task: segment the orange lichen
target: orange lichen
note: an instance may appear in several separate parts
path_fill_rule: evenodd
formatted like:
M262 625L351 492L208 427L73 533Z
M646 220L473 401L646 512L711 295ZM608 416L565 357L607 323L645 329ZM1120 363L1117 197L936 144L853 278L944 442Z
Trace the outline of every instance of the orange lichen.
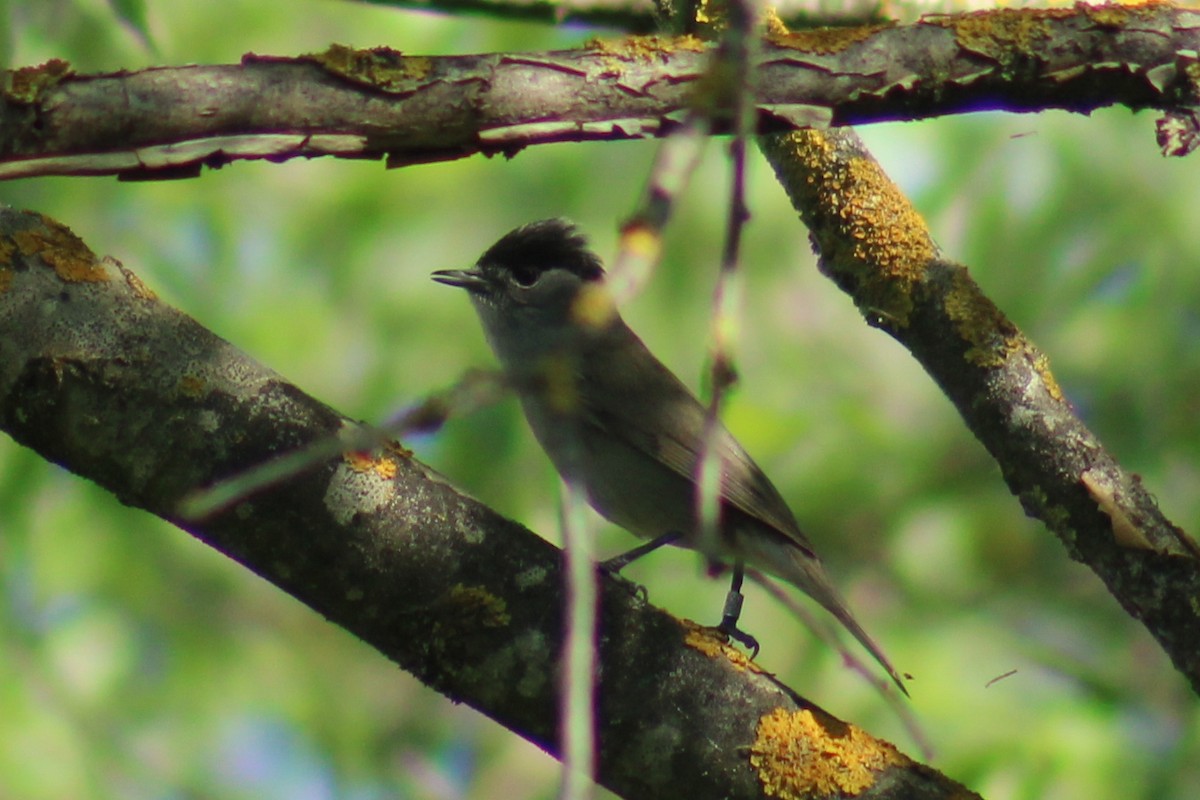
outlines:
M820 720L810 709L792 711L777 709L759 720L755 740L750 749L750 763L757 773L766 795L790 800L837 795L856 796L874 785L881 772L889 767L904 767L913 763L890 743L873 737L856 726L823 716Z
M356 451L345 452L342 458L353 471L359 473L374 472L383 478L389 480L395 477L397 470L397 465L389 455L374 456L370 451Z
M853 45L868 39L877 33L895 26L894 22L883 24L848 27L828 27L779 32L769 24L768 41L778 46L814 54L825 55L839 53Z
M21 255L38 256L55 271L63 282L100 282L109 280L109 274L82 240L67 227L48 217L42 216L41 220L45 228L19 231L13 234L12 239Z
M685 630L684 644L712 658L723 657L739 670L763 673L763 670L744 653L728 643L728 638L715 628L703 626L689 620L679 620Z
M373 470L375 461L373 456L370 451L364 450L354 450L343 453L343 460L353 472L360 473L365 473Z

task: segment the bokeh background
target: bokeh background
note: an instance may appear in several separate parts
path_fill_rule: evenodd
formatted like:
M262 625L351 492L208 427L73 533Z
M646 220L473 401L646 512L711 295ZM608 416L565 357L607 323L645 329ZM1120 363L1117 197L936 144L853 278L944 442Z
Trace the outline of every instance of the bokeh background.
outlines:
M817 273L805 233L764 163L752 152L744 315L737 349L742 381L729 402L727 422L788 497L864 624L913 680L911 708L932 748L931 763L990 798L1188 798L1200 791L1200 715L1196 699L1152 640L1041 525L1026 519L982 448L905 350L863 324L848 299ZM497 725L425 688L362 643L198 541L0 438L0 798L553 798L558 763ZM528 149L511 160L478 158L398 170L355 161L240 163L182 182L120 183L110 178L46 178L0 184L0 202L45 213L69 225L96 251L118 257L171 303L347 415L379 421L471 368L493 363L464 296L429 281L431 269L468 265L503 232L532 219L565 214L584 225L601 255L611 256L618 222L633 209L658 143L561 144ZM1200 158L1164 160L1154 144L1153 114L1115 110L1081 116L981 114L860 130L885 167L914 200L949 255L968 264L985 290L1044 350L1073 404L1124 464L1141 475L1171 519L1193 531L1199 515ZM85 0L0 2L0 46L10 67L66 57L81 72L238 60L243 53L294 55L339 43L434 55L576 46L597 32L407 12L336 0L148 0L142 4ZM663 266L624 313L650 346L693 387L700 385L728 183L725 142L713 140L669 231ZM421 458L494 507L556 540L558 482L510 399L409 443ZM922 751L887 704L772 600L751 588L744 625L765 643L760 661L803 694L921 758ZM630 568L656 604L711 624L725 594L691 553L672 549ZM633 540L597 520L598 548L615 554Z

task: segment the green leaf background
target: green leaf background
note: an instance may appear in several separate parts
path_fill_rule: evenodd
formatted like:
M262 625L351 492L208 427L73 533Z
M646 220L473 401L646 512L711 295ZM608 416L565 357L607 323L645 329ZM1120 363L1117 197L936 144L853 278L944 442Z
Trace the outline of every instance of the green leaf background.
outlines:
M931 763L990 798L1193 798L1200 783L1200 716L1194 696L1151 639L1041 525L1026 519L991 461L917 364L893 341L864 325L848 299L817 273L805 233L763 162L752 152L745 308L737 349L741 378L726 419L787 496L865 625L912 680L912 708L935 751ZM558 763L487 719L423 687L372 650L205 545L3 439L0 458L0 797L443 798L553 798ZM119 258L171 303L346 414L376 421L455 379L464 368L492 364L466 298L428 280L431 269L468 265L507 229L536 218L564 214L585 226L602 256L611 256L618 222L633 209L658 143L561 144L528 149L511 160L481 157L386 172L380 163L329 160L237 164L182 182L119 183L110 178L47 178L0 184L0 201L61 219L97 251ZM1139 473L1175 522L1191 530L1200 514L1197 426L1200 403L1200 158L1164 160L1154 144L1153 114L1115 110L1084 116L987 114L861 129L878 158L918 205L949 255L968 264L981 285L1043 349L1077 409L1127 467ZM85 73L166 64L235 62L245 52L296 55L336 43L435 54L575 46L596 32L431 15L329 0L76 2L0 5L0 45L10 67L64 57ZM668 233L665 260L648 289L625 308L627 320L691 386L701 384L712 282L718 265L729 176L725 141L713 140ZM476 496L554 539L558 483L511 400L411 442L419 456ZM782 609L752 588L744 622L764 644L761 663L814 701L921 756L887 705ZM724 591L691 553L672 549L630 568L656 603L681 616L714 623ZM596 521L601 552L626 549L630 536Z

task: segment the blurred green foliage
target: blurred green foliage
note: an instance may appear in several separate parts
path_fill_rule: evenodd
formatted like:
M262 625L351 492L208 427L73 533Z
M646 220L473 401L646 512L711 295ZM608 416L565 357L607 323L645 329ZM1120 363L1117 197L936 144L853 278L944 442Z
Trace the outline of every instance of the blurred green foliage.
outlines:
M726 419L790 499L861 618L912 682L912 708L936 752L935 765L990 798L1193 798L1200 779L1198 703L1151 639L1007 492L996 468L917 365L890 339L865 327L846 298L816 272L805 234L762 161L753 157L744 326L739 335L740 381ZM557 763L494 724L424 688L373 651L201 543L3 440L0 460L0 797L552 798ZM168 300L347 415L378 420L490 359L465 298L428 280L431 269L466 265L505 231L531 219L562 214L583 223L601 254L611 255L617 223L633 208L656 142L533 147L512 160L479 158L386 172L381 164L331 160L236 164L191 181L123 184L107 178L38 179L0 185L0 201L46 213L70 226L97 251L118 257ZM1125 464L1142 475L1171 518L1188 529L1199 516L1200 306L1200 159L1164 160L1154 147L1152 115L1113 110L1089 117L980 115L862 130L862 135L923 212L949 255L968 264L983 287L1044 349L1074 404ZM81 71L235 61L245 52L295 54L339 43L435 54L573 46L592 32L434 16L329 0L107 3L94 0L0 4L0 48L11 67L66 57ZM664 263L646 292L625 309L630 323L689 384L699 385L728 184L724 142L713 141L669 232ZM554 539L558 484L510 400L412 443L422 458L480 498ZM887 706L784 611L752 588L744 624L764 642L763 664L828 709L921 754ZM660 606L705 622L715 622L724 588L706 579L695 555L663 551L630 570ZM602 551L624 550L630 537L597 523Z

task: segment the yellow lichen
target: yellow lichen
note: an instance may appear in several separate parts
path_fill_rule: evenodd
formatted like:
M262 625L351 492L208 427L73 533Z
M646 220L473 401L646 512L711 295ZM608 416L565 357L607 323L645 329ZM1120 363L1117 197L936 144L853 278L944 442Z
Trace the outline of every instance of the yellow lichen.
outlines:
M0 294L7 292L10 287L14 277L14 273L11 267L3 266L5 267L0 267Z
M405 56L398 51L385 47L378 47L370 49L356 49L335 43L321 53L307 54L304 58L319 64L329 72L352 82L375 88L388 93L400 93L413 90L414 84L428 78L433 66L431 58L420 56Z
M693 20L699 28L710 34L714 34L724 30L727 26L727 11L723 0L697 0L693 7Z
M854 158L848 162L846 169L847 181L841 187L835 181L830 190L831 201L840 204L839 215L850 233L858 242L854 252L858 259L877 266L892 279L899 279L910 285L919 279L935 255L935 249L924 220L900 190L887 176L876 161L866 158ZM842 193L833 198L840 187Z
M964 268L955 266L950 286L943 299L944 309L960 337L970 345L963 356L970 363L984 367L999 367L1014 353L1023 348L1025 341L1016 328L987 296L983 294Z
M11 102L27 105L32 105L39 101L43 93L71 75L73 70L68 62L60 59L52 59L43 64L4 72L3 94Z
M937 251L922 217L876 162L868 157L841 152L825 132L806 129L767 139L769 148L780 151L772 160L777 169L795 172L785 177L789 186L807 185L817 201L802 210L808 218L814 218L818 228L828 224L834 228L833 247L848 247L845 252L826 251L830 271L854 278L853 294L859 307L893 321L898 326L906 325L913 306L912 294Z
M38 256L55 271L63 282L101 282L109 279L109 274L82 240L67 227L49 217L41 216L45 230L34 229L19 231L13 234L12 239L21 255Z
M809 708L795 711L777 709L760 719L749 759L767 796L791 800L836 795L855 796L872 787L882 771L889 767L904 767L913 763L890 743L873 737L856 726L823 716L820 720Z
M879 32L894 27L895 23L849 27L828 27L779 32L768 20L768 41L778 46L803 52L821 55L838 53L857 43L865 41Z
M777 9L772 6L767 6L764 16L764 24L768 37L775 36L784 36L791 31L779 15Z
M391 480L395 478L398 468L397 464L390 455L375 459L375 470L378 475L385 480Z
M731 663L737 670L763 673L762 669L749 658L746 654L729 644L727 637L715 628L703 626L689 620L680 620L685 630L684 644L712 658L723 657Z
M688 35L673 37L647 35L645 36L631 36L614 39L592 39L586 42L585 47L598 54L626 62L652 63L663 61L674 51L703 52L706 48L705 43L696 36Z
M1155 7L1170 4L1156 0L1127 0L1127 2L1114 3L1102 5L1092 5L1085 3L1078 3L1076 7L1086 15L1088 19L1104 27L1119 28L1123 26L1132 19L1147 18L1158 12Z
M1027 9L996 9L927 20L931 24L936 24L953 29L957 43L968 51L982 55L1004 64L1012 63L1022 57L1029 57L1034 46L1047 40L1050 35L1049 20L1069 18L1077 13L1073 8Z
M1045 387L1051 398L1057 402L1065 402L1065 397L1059 384L1050 369L1048 357L1044 353L1038 352L1034 360L1033 365L1035 371L1041 379Z

